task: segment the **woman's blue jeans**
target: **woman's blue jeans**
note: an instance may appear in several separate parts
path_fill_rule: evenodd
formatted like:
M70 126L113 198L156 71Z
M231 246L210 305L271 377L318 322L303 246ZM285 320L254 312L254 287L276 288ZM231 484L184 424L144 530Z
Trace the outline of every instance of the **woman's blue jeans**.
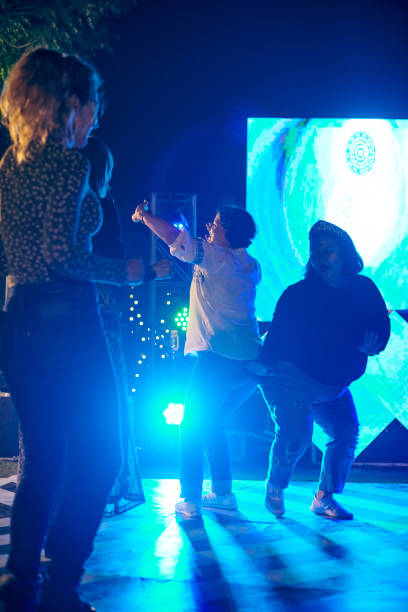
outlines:
M289 363L279 363L274 376L269 377L261 385L262 391L275 425L275 438L270 451L268 481L273 487L284 489L288 486L295 466L311 443L314 422L318 424L329 437L323 455L319 485L319 489L331 493L341 493L343 489L352 464L357 443L359 426L355 407L350 390L346 387L327 386L312 379Z
M189 499L201 499L202 489L204 452L206 452L210 468L213 491L221 496L231 491L232 481L230 455L224 427L225 421L232 412L250 396L256 388L258 381L245 368L248 362L226 358L207 351L199 351L190 379L186 395L184 417L180 427L180 471L181 497Z
M67 588L75 587L79 582L84 563L92 550L92 543L102 517L107 497L120 464L119 420L116 393L112 370L98 314L94 287L91 283L66 281L16 287L7 308L8 319L2 350L2 364L16 410L20 419L26 458L22 477L15 496L11 520L11 549L7 567L23 580L35 580L39 570L40 556L54 499L62 481L65 463L69 462L69 478L65 479L60 509L56 520L53 556L49 574L51 578Z

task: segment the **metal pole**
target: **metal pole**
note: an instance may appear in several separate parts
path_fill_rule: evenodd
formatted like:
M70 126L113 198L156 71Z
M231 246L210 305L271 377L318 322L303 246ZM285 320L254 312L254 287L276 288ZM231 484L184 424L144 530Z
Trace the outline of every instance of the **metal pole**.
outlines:
M154 326L156 322L157 298L156 291L156 284L154 281L149 283L149 316L148 318L150 330L149 351L149 366L148 370L149 374L148 381L149 390L150 392L153 379L153 374L155 353L154 348L155 339ZM156 246L157 238L153 232L151 232L150 257L150 264L156 263ZM153 193L151 197L151 211L153 215L157 215L157 194Z

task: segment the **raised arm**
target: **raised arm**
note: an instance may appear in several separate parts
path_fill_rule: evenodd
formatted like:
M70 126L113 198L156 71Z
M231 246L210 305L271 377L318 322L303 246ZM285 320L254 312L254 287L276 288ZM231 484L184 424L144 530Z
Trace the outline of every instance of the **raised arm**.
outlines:
M225 257L225 249L221 249L213 244L209 244L207 241L200 238L192 238L186 229L180 230L176 229L173 225L165 220L146 211L145 207L147 203L145 199L143 203L138 205L132 216L133 222L143 222L152 232L166 243L170 248L171 255L185 262L195 264L199 264L207 269L214 265L219 265L221 260Z
M169 222L159 217L152 214L146 210L146 199L145 201L137 206L132 216L132 222L142 222L157 236L169 246L175 242L180 232Z

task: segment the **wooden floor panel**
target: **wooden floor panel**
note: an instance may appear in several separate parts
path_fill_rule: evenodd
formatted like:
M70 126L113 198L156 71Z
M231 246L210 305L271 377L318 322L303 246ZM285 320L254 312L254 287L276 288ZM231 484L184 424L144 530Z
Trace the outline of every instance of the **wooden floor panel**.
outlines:
M82 596L94 604L99 612L118 612L142 610L171 612L194 611L259 611L294 612L298 610L321 612L329 611L354 612L408 612L408 484L349 483L340 501L356 515L354 521L331 521L314 515L309 509L313 496L314 484L309 482L294 482L286 492L286 516L278 521L264 509L264 483L259 481L236 481L234 485L239 504L238 512L204 511L202 519L183 521L174 516L174 505L178 498L179 487L176 480L150 480L143 481L146 503L128 512L103 521L82 584ZM9 510L12 503L15 477L0 480L0 566L5 564L9 541Z

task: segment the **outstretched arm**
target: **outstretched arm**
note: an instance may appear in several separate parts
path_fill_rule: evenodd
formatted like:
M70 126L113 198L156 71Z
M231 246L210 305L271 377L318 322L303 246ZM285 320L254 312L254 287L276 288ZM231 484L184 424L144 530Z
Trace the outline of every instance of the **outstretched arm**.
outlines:
M147 203L146 200L137 206L132 216L132 222L143 222L151 231L168 245L173 244L177 238L180 232L169 222L148 212L145 207Z

